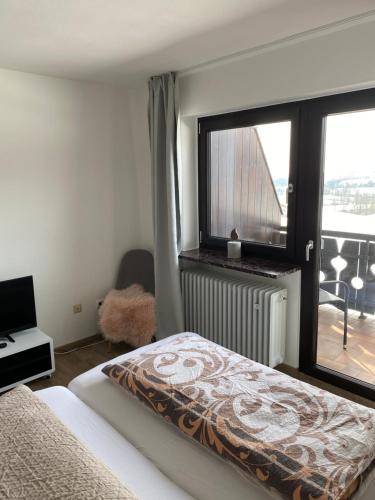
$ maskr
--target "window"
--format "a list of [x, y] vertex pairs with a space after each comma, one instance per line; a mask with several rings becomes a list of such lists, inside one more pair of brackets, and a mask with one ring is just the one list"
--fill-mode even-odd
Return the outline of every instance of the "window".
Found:
[[231, 231], [236, 228], [246, 251], [262, 255], [275, 254], [292, 257], [294, 249], [293, 231], [294, 223], [293, 203], [294, 187], [294, 169], [295, 155], [294, 138], [297, 128], [298, 111], [294, 105], [272, 107], [199, 119], [200, 221], [202, 245], [208, 247], [222, 247], [230, 237]]

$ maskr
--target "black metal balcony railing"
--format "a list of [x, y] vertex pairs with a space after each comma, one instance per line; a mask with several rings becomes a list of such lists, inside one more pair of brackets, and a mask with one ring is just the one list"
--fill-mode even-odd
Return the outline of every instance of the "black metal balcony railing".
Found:
[[[364, 313], [375, 314], [375, 234], [367, 234], [322, 230], [322, 247], [320, 255], [320, 261], [321, 281], [335, 281], [339, 280], [345, 282], [349, 288], [349, 308], [360, 312], [360, 317], [364, 317]], [[278, 236], [278, 245], [285, 246], [287, 237], [287, 226], [279, 226], [276, 228]], [[334, 284], [326, 284], [324, 289], [344, 299], [344, 288]], [[250, 235], [249, 240], [254, 239]]]
[[[349, 297], [349, 307], [360, 312], [360, 317], [364, 317], [364, 313], [375, 314], [375, 235], [371, 236], [364, 234], [322, 230], [322, 236], [321, 265], [321, 281], [335, 280], [339, 279], [348, 284], [350, 292]], [[339, 296], [342, 292], [334, 285], [327, 285], [323, 288]]]

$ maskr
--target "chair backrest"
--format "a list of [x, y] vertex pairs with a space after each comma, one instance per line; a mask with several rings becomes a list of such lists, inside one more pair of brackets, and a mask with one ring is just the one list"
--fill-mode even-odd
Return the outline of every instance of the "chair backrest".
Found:
[[137, 249], [127, 252], [124, 256], [120, 264], [115, 287], [117, 289], [123, 289], [135, 283], [142, 285], [145, 291], [150, 293], [155, 294], [154, 269], [154, 262], [152, 254], [149, 251], [141, 249]]

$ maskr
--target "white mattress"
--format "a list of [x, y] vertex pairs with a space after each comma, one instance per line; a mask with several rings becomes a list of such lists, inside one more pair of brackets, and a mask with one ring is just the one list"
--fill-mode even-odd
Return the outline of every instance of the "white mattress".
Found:
[[[194, 441], [188, 438], [172, 425], [168, 425], [158, 416], [154, 414], [122, 388], [114, 384], [101, 371], [102, 367], [109, 363], [104, 363], [73, 379], [68, 388], [88, 405], [101, 415], [145, 456], [149, 458], [155, 465], [173, 481], [196, 498], [202, 500], [269, 500], [270, 496], [256, 485], [250, 482], [247, 476], [242, 475], [230, 465]], [[128, 353], [112, 360], [121, 361], [132, 355]], [[152, 344], [141, 349], [153, 348]]]
[[[72, 380], [68, 388], [88, 405], [101, 415], [136, 447], [143, 455], [147, 457], [174, 482], [199, 500], [270, 500], [270, 495], [231, 466], [212, 453], [184, 435], [173, 426], [168, 424], [119, 386], [113, 383], [100, 371], [107, 363], [103, 363]], [[373, 500], [375, 496], [375, 480], [371, 482], [360, 500]], [[120, 362], [133, 354], [129, 353], [118, 357], [110, 362]], [[140, 349], [145, 351], [155, 346], [151, 345]]]
[[105, 464], [127, 485], [140, 500], [192, 500], [192, 497], [177, 486], [164, 475], [147, 459], [141, 454], [124, 438], [116, 431], [101, 417], [94, 412], [71, 392], [67, 389], [62, 387], [54, 387], [35, 392], [35, 394], [48, 405], [66, 426]]

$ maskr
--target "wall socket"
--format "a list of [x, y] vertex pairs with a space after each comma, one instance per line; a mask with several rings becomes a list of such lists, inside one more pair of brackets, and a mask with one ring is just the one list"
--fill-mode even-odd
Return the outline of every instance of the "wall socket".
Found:
[[73, 312], [74, 314], [81, 313], [82, 311], [82, 304], [74, 304], [73, 307]]
[[104, 298], [100, 298], [96, 300], [96, 309], [99, 310], [102, 305], [104, 301]]

